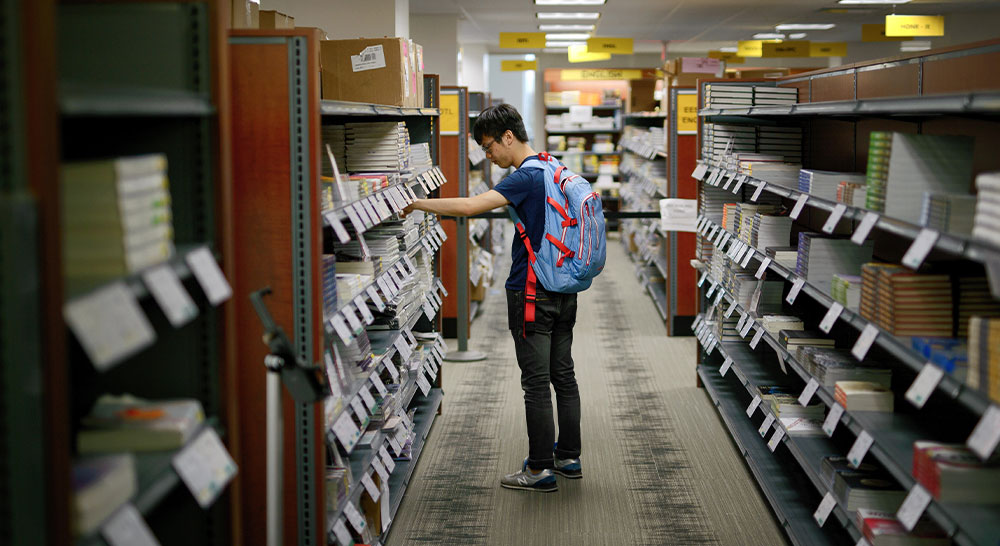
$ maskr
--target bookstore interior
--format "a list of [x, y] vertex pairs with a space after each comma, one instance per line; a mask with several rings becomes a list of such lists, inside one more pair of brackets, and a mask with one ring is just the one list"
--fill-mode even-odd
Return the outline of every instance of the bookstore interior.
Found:
[[[0, 0], [0, 545], [173, 545], [648, 544], [988, 546], [1000, 544], [1000, 7], [994, 0], [703, 0], [520, 0], [516, 3], [429, 0]], [[503, 167], [475, 125], [501, 104], [519, 111], [530, 146], [591, 192], [578, 214], [589, 230], [602, 212], [606, 266], [579, 298], [571, 337], [582, 410], [582, 448], [572, 475], [557, 456], [547, 496], [499, 487], [507, 472], [530, 473], [525, 425], [528, 394], [515, 351], [517, 309], [507, 310], [512, 249], [525, 250], [505, 209], [459, 217], [414, 208], [434, 198], [483, 198], [519, 167]], [[587, 261], [596, 242], [549, 196], [562, 215], [562, 260]], [[568, 420], [552, 350], [557, 426]]]

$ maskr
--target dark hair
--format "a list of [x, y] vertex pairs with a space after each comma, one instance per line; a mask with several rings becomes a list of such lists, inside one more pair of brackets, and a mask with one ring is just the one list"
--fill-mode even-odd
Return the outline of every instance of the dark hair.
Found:
[[523, 143], [528, 142], [528, 136], [521, 116], [513, 106], [503, 103], [483, 110], [478, 117], [473, 129], [473, 135], [477, 143], [482, 144], [483, 136], [490, 136], [495, 140], [500, 140], [506, 131], [510, 130], [516, 139]]

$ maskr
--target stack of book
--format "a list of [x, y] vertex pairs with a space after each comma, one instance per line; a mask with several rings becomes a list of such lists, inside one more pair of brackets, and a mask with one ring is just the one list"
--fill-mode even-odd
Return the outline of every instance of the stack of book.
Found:
[[953, 302], [951, 281], [948, 275], [916, 273], [897, 264], [867, 263], [862, 268], [862, 294], [860, 308], [862, 317], [873, 322], [893, 335], [909, 336], [951, 337], [953, 333]]
[[796, 359], [822, 385], [826, 387], [834, 387], [837, 382], [850, 380], [871, 382], [887, 388], [891, 385], [891, 370], [884, 368], [868, 359], [863, 362], [858, 362], [854, 358], [849, 349], [843, 349], [809, 346], [802, 346], [797, 349]]
[[742, 153], [739, 158], [739, 171], [757, 179], [791, 189], [797, 189], [798, 183], [798, 174], [801, 168], [801, 163], [785, 163], [783, 155], [768, 154], [766, 155], [758, 154], [754, 157]]
[[411, 143], [410, 148], [410, 168], [413, 172], [418, 174], [433, 168], [433, 164], [428, 143]]
[[409, 132], [404, 122], [366, 122], [346, 124], [346, 153], [347, 171], [352, 172], [400, 172], [409, 170], [410, 146]]
[[835, 398], [846, 410], [855, 411], [893, 412], [894, 404], [893, 392], [888, 387], [867, 381], [836, 381], [835, 386]]
[[852, 173], [806, 169], [800, 169], [798, 189], [811, 195], [831, 201], [836, 201], [841, 184], [858, 186], [864, 185], [865, 175], [861, 173]]
[[738, 203], [728, 203], [723, 206], [722, 224], [721, 224], [725, 229], [731, 232], [739, 234], [739, 231], [737, 227], [737, 218], [741, 205]]
[[770, 154], [782, 156], [784, 162], [795, 163], [801, 163], [802, 159], [802, 137], [801, 128], [795, 127], [759, 126], [757, 152], [763, 154]]
[[982, 462], [967, 446], [944, 444], [928, 441], [915, 441], [913, 447], [913, 476], [937, 501], [946, 502], [977, 504], [1000, 504], [1000, 466], [995, 462]]
[[853, 275], [841, 273], [835, 273], [831, 281], [831, 297], [836, 301], [842, 304], [845, 308], [856, 312], [860, 306], [862, 294], [862, 279], [860, 275]]
[[794, 316], [775, 314], [766, 314], [761, 317], [760, 323], [771, 336], [777, 338], [782, 330], [789, 331], [804, 330], [804, 324], [801, 318]]
[[862, 534], [871, 546], [947, 546], [952, 543], [945, 533], [926, 518], [921, 518], [911, 532], [907, 531], [900, 521], [895, 517], [895, 511], [882, 511], [865, 508], [858, 508], [856, 516], [856, 523]]
[[81, 428], [77, 435], [77, 451], [82, 454], [121, 452], [158, 451], [180, 448], [186, 444], [205, 419], [201, 403], [193, 399], [153, 401], [139, 399], [128, 395], [116, 396], [103, 394], [81, 423]]
[[789, 330], [784, 329], [778, 332], [778, 340], [790, 355], [797, 355], [799, 347], [824, 347], [833, 348], [835, 344], [833, 339], [826, 338], [821, 332], [812, 330], [797, 329]]
[[754, 105], [754, 86], [719, 84], [706, 84], [705, 89], [705, 103], [707, 108], [720, 108], [749, 107]]
[[765, 249], [773, 247], [783, 248], [788, 246], [791, 237], [792, 219], [787, 216], [782, 216], [771, 214], [764, 214], [758, 213], [753, 216], [752, 231], [750, 244], [756, 248]]
[[952, 278], [954, 287], [953, 292], [957, 297], [957, 327], [956, 336], [960, 338], [968, 338], [970, 323], [973, 316], [984, 318], [1000, 318], [1000, 301], [994, 299], [991, 293], [987, 277], [977, 277], [957, 276]]
[[702, 157], [717, 165], [725, 163], [726, 157], [734, 154], [749, 153], [755, 153], [757, 144], [755, 127], [750, 126], [732, 125], [713, 123], [705, 123], [703, 127], [702, 150]]
[[920, 225], [941, 232], [967, 236], [972, 234], [976, 200], [975, 196], [964, 194], [956, 194], [936, 192], [924, 192], [920, 220]]
[[823, 417], [824, 407], [822, 403], [811, 404], [805, 407], [801, 406], [797, 400], [798, 395], [790, 387], [779, 385], [761, 385], [756, 387], [762, 401], [777, 418], [799, 418], [814, 419]]
[[110, 516], [134, 495], [137, 489], [137, 476], [134, 459], [131, 454], [125, 453], [96, 457], [84, 458], [74, 463], [71, 478], [73, 493], [71, 509], [73, 533], [78, 536], [88, 534], [96, 530], [104, 520]]
[[797, 417], [782, 417], [780, 420], [782, 426], [788, 435], [793, 437], [812, 436], [825, 436], [822, 426], [822, 422], [820, 418]]
[[985, 392], [993, 401], [1000, 402], [1000, 319], [996, 318], [972, 317], [970, 321], [968, 341], [968, 373], [965, 381], [970, 387]]
[[989, 242], [1000, 247], [1000, 172], [981, 173], [976, 178], [977, 200], [975, 208], [974, 225], [972, 233], [973, 237]]
[[70, 163], [60, 166], [60, 181], [63, 266], [67, 291], [70, 295], [82, 292], [110, 279], [130, 274], [168, 260], [174, 253], [171, 200], [167, 175], [167, 159], [162, 153], [105, 160]]
[[[702, 183], [699, 187], [699, 212], [713, 222], [721, 225], [724, 208], [726, 204], [735, 202], [738, 198], [731, 193]], [[713, 254], [713, 246], [709, 237], [698, 234], [696, 253], [697, 257], [703, 261], [710, 262]]]
[[867, 187], [864, 181], [859, 183], [842, 181], [837, 184], [837, 189], [836, 198], [837, 202], [845, 204], [852, 207], [865, 207], [866, 203], [866, 199]]
[[336, 280], [337, 308], [344, 306], [357, 296], [372, 279], [374, 268], [370, 261], [362, 262], [337, 262], [337, 269], [353, 269], [366, 270], [370, 273], [363, 274], [355, 273], [336, 272]]
[[796, 104], [798, 89], [790, 87], [774, 87], [760, 85], [752, 87], [754, 96], [754, 106], [780, 105]]
[[844, 456], [829, 456], [823, 458], [821, 466], [821, 477], [833, 491], [839, 502], [847, 507], [847, 511], [852, 512], [862, 508], [866, 508], [891, 512], [895, 512], [905, 498], [906, 492], [899, 487], [884, 469], [868, 463], [862, 463], [856, 468], [851, 467]]
[[328, 317], [332, 316], [336, 312], [338, 303], [337, 294], [336, 261], [335, 255], [325, 253], [322, 257], [321, 269], [322, 267], [322, 282], [324, 309], [324, 315]]
[[773, 262], [787, 269], [794, 270], [796, 266], [798, 253], [797, 251], [797, 247], [785, 246], [770, 246], [765, 248], [767, 256], [771, 258]]
[[829, 296], [831, 292], [831, 282], [835, 274], [858, 271], [862, 265], [871, 260], [873, 249], [873, 241], [869, 240], [861, 245], [856, 245], [848, 239], [841, 239], [822, 234], [807, 232], [799, 232], [798, 258], [796, 266], [796, 274]]
[[333, 169], [326, 152], [325, 146], [329, 146], [341, 174], [346, 174], [347, 170], [346, 152], [347, 148], [346, 127], [343, 125], [323, 125], [321, 128], [321, 135], [324, 146], [322, 157], [322, 176], [333, 178]]

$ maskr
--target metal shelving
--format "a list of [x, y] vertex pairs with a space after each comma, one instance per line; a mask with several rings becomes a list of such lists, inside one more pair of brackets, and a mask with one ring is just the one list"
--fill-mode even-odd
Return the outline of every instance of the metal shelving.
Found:
[[440, 115], [439, 108], [407, 107], [401, 107], [348, 101], [330, 100], [320, 100], [320, 114], [324, 116], [368, 116], [391, 117], [435, 117]]
[[549, 152], [549, 154], [555, 157], [562, 157], [580, 155], [616, 156], [621, 156], [621, 151], [601, 152], [581, 150], [568, 150], [566, 151], [557, 151]]
[[68, 83], [61, 86], [59, 97], [60, 112], [65, 116], [146, 116], [150, 117], [167, 116], [210, 116], [216, 114], [216, 108], [211, 98], [200, 92], [177, 90], [116, 87]]
[[699, 116], [712, 120], [719, 116], [731, 118], [744, 116], [770, 118], [809, 116], [891, 116], [895, 117], [951, 115], [963, 114], [992, 115], [1000, 114], [1000, 92], [976, 92], [955, 94], [931, 95], [915, 97], [881, 98], [794, 104], [785, 106], [760, 106], [748, 108], [704, 108], [699, 111]]
[[546, 133], [554, 135], [569, 134], [591, 134], [600, 133], [617, 134], [621, 133], [621, 128], [619, 127], [608, 129], [558, 129], [546, 127], [545, 129]]

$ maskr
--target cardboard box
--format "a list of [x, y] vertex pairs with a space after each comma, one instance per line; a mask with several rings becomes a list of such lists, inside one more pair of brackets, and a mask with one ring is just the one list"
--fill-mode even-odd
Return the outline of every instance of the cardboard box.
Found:
[[629, 80], [629, 94], [628, 113], [654, 111], [658, 105], [658, 101], [654, 97], [656, 88], [657, 80], [651, 79], [643, 80]]
[[231, 0], [231, 10], [230, 27], [236, 29], [257, 29], [259, 25], [259, 18], [260, 8], [259, 0]]
[[352, 101], [406, 107], [419, 107], [423, 105], [422, 84], [422, 72], [418, 68], [418, 47], [411, 47], [409, 40], [401, 38], [389, 38], [361, 39], [321, 41], [320, 62], [321, 66], [322, 94], [323, 99]]
[[263, 10], [259, 12], [259, 29], [292, 29], [295, 27], [294, 18], [285, 14], [272, 10]]

